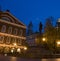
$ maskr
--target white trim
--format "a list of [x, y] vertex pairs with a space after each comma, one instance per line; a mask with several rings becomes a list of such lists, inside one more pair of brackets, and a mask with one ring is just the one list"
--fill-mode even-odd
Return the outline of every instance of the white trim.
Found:
[[0, 19], [0, 22], [2, 22], [12, 25], [23, 28], [27, 29], [26, 28], [26, 26], [24, 26], [17, 24], [13, 23]]
[[0, 35], [5, 36], [11, 37], [18, 38], [26, 40], [26, 37], [18, 36], [13, 35], [9, 34], [3, 33], [0, 32]]

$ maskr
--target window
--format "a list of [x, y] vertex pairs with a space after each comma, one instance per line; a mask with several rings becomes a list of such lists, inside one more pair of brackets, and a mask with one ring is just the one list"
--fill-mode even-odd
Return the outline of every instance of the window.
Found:
[[19, 36], [22, 36], [23, 30], [20, 30], [19, 34], [21, 35]]
[[20, 39], [17, 40], [18, 45], [22, 45], [22, 40]]
[[4, 39], [4, 36], [0, 36], [0, 43], [3, 43]]
[[16, 38], [12, 38], [12, 44], [15, 43], [16, 43]]
[[1, 31], [2, 32], [6, 32], [6, 27], [7, 26], [3, 25]]
[[14, 32], [15, 35], [17, 35], [18, 29], [15, 28], [13, 32]]
[[10, 44], [11, 38], [12, 37], [6, 37], [6, 43], [9, 44]]
[[9, 27], [8, 29], [8, 33], [11, 34], [12, 32], [12, 27]]

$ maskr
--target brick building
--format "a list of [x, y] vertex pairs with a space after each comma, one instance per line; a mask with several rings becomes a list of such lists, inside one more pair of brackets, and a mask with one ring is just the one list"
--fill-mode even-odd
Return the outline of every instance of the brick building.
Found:
[[[15, 47], [17, 50], [19, 48], [24, 49], [25, 48], [26, 49], [25, 45], [26, 37], [25, 38], [26, 32], [26, 26], [20, 21], [9, 12], [9, 10], [8, 10], [4, 12], [0, 11], [0, 50], [2, 50], [3, 49], [9, 51], [7, 50], [11, 51], [9, 50]], [[3, 47], [3, 48], [2, 49], [2, 47]], [[13, 52], [13, 51], [12, 50], [12, 52]]]

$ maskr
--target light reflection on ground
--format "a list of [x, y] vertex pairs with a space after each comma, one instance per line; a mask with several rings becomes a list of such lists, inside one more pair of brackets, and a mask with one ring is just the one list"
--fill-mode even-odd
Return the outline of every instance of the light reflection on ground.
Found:
[[52, 58], [50, 59], [43, 59], [40, 61], [60, 61], [60, 58]]
[[10, 61], [17, 61], [17, 58], [16, 57], [12, 57], [11, 56]]
[[14, 57], [2, 56], [0, 54], [0, 61], [60, 61], [60, 58], [56, 58], [46, 59], [26, 59]]

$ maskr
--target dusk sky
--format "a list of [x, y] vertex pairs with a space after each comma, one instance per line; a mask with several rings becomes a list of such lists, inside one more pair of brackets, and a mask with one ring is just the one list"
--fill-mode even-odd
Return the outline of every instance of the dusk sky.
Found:
[[52, 16], [56, 19], [60, 17], [60, 0], [0, 0], [0, 5], [2, 10], [4, 11], [8, 9], [9, 9], [12, 14], [17, 18], [23, 22], [26, 26], [28, 25], [31, 20], [34, 25], [34, 31], [38, 30], [38, 26], [40, 21], [44, 24], [45, 23], [45, 19], [51, 16]]

